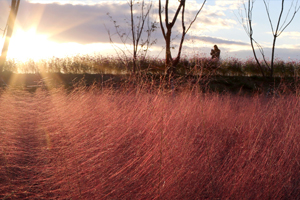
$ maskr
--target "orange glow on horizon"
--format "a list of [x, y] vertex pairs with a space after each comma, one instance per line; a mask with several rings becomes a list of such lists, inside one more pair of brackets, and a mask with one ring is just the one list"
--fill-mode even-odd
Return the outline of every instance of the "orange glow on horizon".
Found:
[[30, 59], [37, 61], [41, 59], [47, 59], [53, 57], [60, 57], [73, 56], [81, 54], [91, 54], [97, 52], [113, 53], [113, 47], [108, 43], [81, 44], [77, 43], [60, 43], [54, 42], [48, 39], [51, 35], [45, 35], [37, 34], [35, 28], [32, 28], [27, 31], [21, 29], [17, 29], [11, 39], [9, 47], [7, 59], [14, 59], [18, 61], [24, 62]]

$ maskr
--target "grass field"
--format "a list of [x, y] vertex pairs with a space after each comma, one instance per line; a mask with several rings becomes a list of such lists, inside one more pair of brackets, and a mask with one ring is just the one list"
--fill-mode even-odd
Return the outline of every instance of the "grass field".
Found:
[[[33, 60], [28, 60], [24, 62], [19, 62], [15, 60], [8, 60], [5, 64], [3, 69], [8, 72], [28, 74], [29, 73], [52, 73], [75, 74], [127, 74], [131, 72], [133, 66], [132, 59], [128, 57], [122, 59], [115, 57], [106, 57], [99, 55], [77, 55], [77, 56], [58, 58], [54, 57], [49, 59], [35, 61]], [[233, 76], [261, 76], [261, 72], [255, 60], [251, 58], [241, 60], [231, 57], [226, 58], [219, 60], [214, 60], [197, 54], [189, 57], [183, 56], [176, 68], [177, 73], [181, 75], [210, 75]], [[274, 64], [274, 77], [292, 77], [299, 76], [300, 72], [300, 60], [290, 60], [284, 61], [279, 59], [275, 59]], [[148, 57], [146, 58], [138, 58], [136, 61], [138, 71], [142, 73], [160, 74], [164, 73], [165, 63], [163, 59], [159, 59], [156, 57]], [[266, 64], [262, 64], [262, 68], [265, 74], [268, 75], [269, 71]]]
[[110, 87], [98, 88], [94, 87], [86, 88], [77, 86], [71, 91], [60, 89], [44, 90], [38, 89], [34, 92], [10, 89], [2, 90], [0, 100], [0, 199], [300, 199], [300, 124], [300, 99], [295, 95], [268, 96], [261, 94], [246, 97], [239, 95], [211, 93], [203, 93], [196, 89], [181, 89], [174, 93], [167, 90], [158, 88], [150, 92], [146, 89], [130, 88], [119, 90]]

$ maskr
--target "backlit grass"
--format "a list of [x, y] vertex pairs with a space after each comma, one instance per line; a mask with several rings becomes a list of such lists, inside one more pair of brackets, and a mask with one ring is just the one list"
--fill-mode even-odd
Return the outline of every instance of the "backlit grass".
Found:
[[[4, 71], [9, 71], [15, 73], [53, 73], [76, 74], [126, 74], [131, 72], [133, 66], [132, 59], [128, 58], [124, 59], [120, 59], [115, 57], [104, 57], [100, 55], [78, 55], [78, 56], [59, 58], [54, 57], [49, 59], [35, 61], [30, 59], [26, 62], [18, 62], [15, 60], [8, 60], [4, 67]], [[240, 60], [231, 57], [223, 59], [219, 61], [197, 55], [189, 58], [187, 57], [183, 57], [176, 68], [178, 75], [208, 75], [243, 76], [261, 76], [261, 72], [257, 64], [254, 59]], [[295, 60], [283, 61], [276, 58], [274, 65], [274, 77], [292, 77], [299, 76], [300, 72], [300, 64], [299, 60]], [[152, 57], [143, 58], [137, 58], [137, 71], [144, 73], [161, 74], [165, 72], [164, 68], [165, 68], [164, 60]], [[266, 75], [268, 75], [269, 71], [265, 65], [262, 65], [263, 69]]]
[[77, 87], [71, 93], [61, 89], [46, 91], [38, 90], [34, 93], [11, 90], [2, 91], [0, 99], [0, 150], [0, 198], [7, 199], [300, 199], [300, 145], [299, 125], [300, 113], [299, 97], [286, 95], [280, 97], [263, 95], [248, 97], [226, 94], [204, 94], [186, 89], [173, 93], [158, 88], [150, 93], [148, 90], [114, 90], [110, 88], [85, 88]]

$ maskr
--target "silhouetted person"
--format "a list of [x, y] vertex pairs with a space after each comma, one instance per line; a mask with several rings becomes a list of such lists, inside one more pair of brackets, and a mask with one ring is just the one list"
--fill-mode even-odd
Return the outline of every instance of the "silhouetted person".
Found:
[[211, 53], [209, 54], [213, 57], [210, 58], [214, 59], [216, 58], [219, 59], [220, 57], [220, 52], [221, 52], [217, 45], [214, 45], [214, 49], [211, 49]]

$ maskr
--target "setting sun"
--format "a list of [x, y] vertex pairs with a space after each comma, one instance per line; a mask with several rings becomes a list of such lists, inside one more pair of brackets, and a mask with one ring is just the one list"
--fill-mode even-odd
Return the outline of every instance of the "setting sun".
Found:
[[55, 52], [55, 43], [48, 40], [47, 39], [47, 35], [42, 35], [36, 34], [36, 29], [32, 28], [27, 31], [25, 31], [21, 29], [17, 29], [11, 40], [8, 53], [8, 58], [13, 58], [22, 61], [24, 61], [28, 59], [32, 59], [36, 60], [44, 58], [48, 55], [50, 55], [54, 50]]
[[80, 54], [88, 54], [102, 50], [106, 49], [106, 52], [113, 52], [113, 47], [109, 44], [105, 43], [81, 44], [69, 42], [67, 43], [60, 43], [54, 42], [47, 39], [52, 35], [47, 35], [37, 34], [35, 28], [28, 29], [30, 30], [25, 31], [21, 29], [17, 29], [14, 34], [11, 40], [8, 53], [8, 59], [14, 59], [20, 61], [27, 61], [28, 59], [32, 59], [36, 61], [41, 59], [45, 59], [53, 57], [62, 57], [75, 55]]

